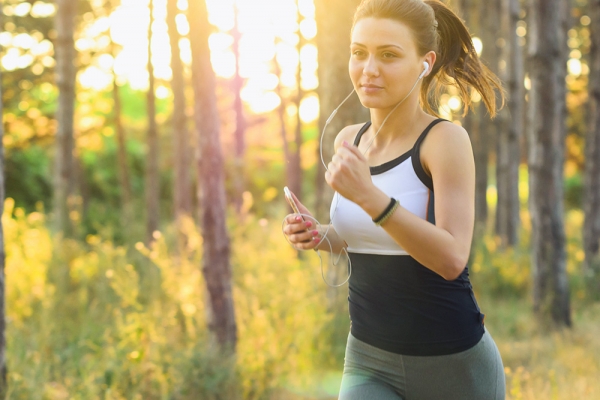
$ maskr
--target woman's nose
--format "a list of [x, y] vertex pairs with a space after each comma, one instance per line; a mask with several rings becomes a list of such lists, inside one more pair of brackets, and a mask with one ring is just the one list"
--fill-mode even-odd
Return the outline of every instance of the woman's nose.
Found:
[[378, 67], [376, 61], [374, 57], [369, 57], [365, 62], [365, 64], [363, 68], [363, 74], [370, 77], [379, 75], [379, 72]]

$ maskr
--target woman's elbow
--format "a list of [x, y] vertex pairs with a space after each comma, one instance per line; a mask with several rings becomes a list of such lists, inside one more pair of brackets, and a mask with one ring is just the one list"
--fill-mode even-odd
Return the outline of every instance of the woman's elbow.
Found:
[[463, 257], [454, 257], [451, 261], [445, 264], [443, 270], [445, 271], [441, 275], [445, 280], [452, 281], [457, 279], [463, 272], [467, 264], [468, 259], [466, 259]]

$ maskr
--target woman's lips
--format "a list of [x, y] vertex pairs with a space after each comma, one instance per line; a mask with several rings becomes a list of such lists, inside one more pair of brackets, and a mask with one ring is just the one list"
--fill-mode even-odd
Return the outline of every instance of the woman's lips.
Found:
[[363, 92], [368, 94], [377, 93], [377, 92], [382, 90], [384, 88], [379, 86], [370, 84], [364, 84], [360, 86]]

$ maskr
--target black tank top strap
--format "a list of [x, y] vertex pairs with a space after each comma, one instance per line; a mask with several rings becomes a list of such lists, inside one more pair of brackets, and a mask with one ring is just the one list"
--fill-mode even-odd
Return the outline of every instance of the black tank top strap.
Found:
[[438, 118], [430, 123], [421, 134], [417, 140], [412, 150], [412, 163], [416, 174], [423, 184], [429, 188], [433, 193], [433, 183], [432, 179], [425, 171], [422, 165], [420, 158], [420, 148], [423, 141], [432, 128], [440, 122], [447, 121], [446, 119]]
[[371, 125], [371, 121], [368, 121], [363, 125], [357, 134], [354, 141], [354, 145], [357, 146], [359, 144], [363, 134], [366, 132]]

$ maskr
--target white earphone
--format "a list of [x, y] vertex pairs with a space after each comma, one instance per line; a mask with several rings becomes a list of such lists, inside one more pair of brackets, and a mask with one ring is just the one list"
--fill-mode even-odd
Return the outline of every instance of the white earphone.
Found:
[[423, 63], [424, 69], [422, 73], [420, 75], [418, 79], [422, 79], [428, 71], [429, 69], [429, 65], [427, 61], [424, 61]]

